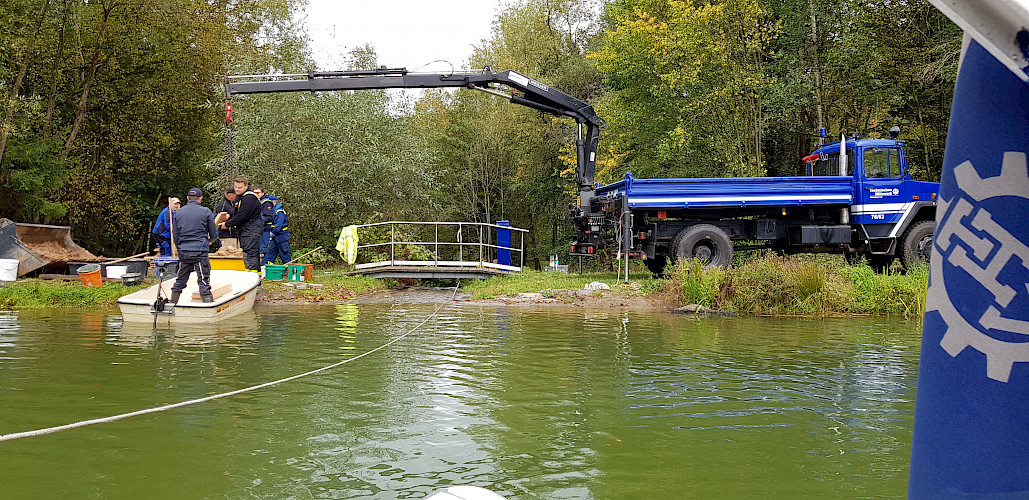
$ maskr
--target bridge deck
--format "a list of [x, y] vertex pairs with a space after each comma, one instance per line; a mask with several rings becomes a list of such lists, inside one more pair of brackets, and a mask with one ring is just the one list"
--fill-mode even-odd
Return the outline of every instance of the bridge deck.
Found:
[[504, 275], [521, 271], [520, 267], [499, 264], [487, 262], [461, 261], [417, 261], [398, 260], [358, 264], [354, 270], [347, 273], [349, 275], [365, 275], [380, 278], [485, 278]]
[[407, 278], [440, 279], [475, 278], [482, 279], [509, 274], [513, 271], [482, 267], [436, 266], [383, 266], [374, 268], [358, 269], [345, 274], [350, 275], [364, 275], [379, 278]]

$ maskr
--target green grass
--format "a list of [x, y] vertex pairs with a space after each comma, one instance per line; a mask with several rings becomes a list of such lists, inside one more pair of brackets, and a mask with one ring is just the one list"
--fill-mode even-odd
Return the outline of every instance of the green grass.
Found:
[[31, 279], [20, 279], [14, 282], [8, 282], [5, 287], [0, 287], [0, 309], [25, 309], [55, 307], [90, 307], [113, 306], [121, 296], [143, 288], [147, 285], [127, 287], [118, 282], [105, 282], [102, 287], [85, 287], [78, 281], [66, 281]]
[[[502, 296], [514, 296], [522, 292], [538, 292], [544, 290], [556, 290], [560, 289], [577, 290], [582, 290], [586, 284], [596, 281], [602, 282], [611, 286], [617, 284], [617, 276], [615, 272], [581, 274], [556, 272], [543, 272], [528, 270], [523, 273], [462, 282], [464, 291], [472, 293], [473, 299], [494, 298]], [[639, 284], [639, 290], [634, 292], [644, 296], [656, 292], [663, 285], [663, 280], [656, 279], [648, 272], [630, 273], [630, 281]]]
[[[354, 294], [360, 294], [370, 290], [380, 289], [384, 288], [383, 281], [365, 276], [347, 276], [345, 267], [340, 269], [314, 270], [313, 279], [309, 282], [324, 285], [323, 289], [319, 290], [307, 289], [295, 290], [295, 296], [299, 299], [319, 297], [325, 299], [336, 300], [350, 297]], [[268, 293], [285, 292], [287, 289], [281, 285], [286, 281], [274, 281], [264, 280], [261, 288]]]
[[[765, 254], [741, 260], [728, 269], [703, 269], [698, 263], [682, 263], [668, 268], [668, 279], [656, 279], [637, 262], [630, 274], [631, 288], [624, 289], [635, 295], [671, 294], [680, 305], [696, 304], [746, 315], [824, 316], [854, 314], [919, 316], [924, 315], [928, 268], [922, 267], [903, 273], [894, 268], [886, 274], [875, 273], [868, 265], [846, 265], [840, 257], [809, 255], [786, 257]], [[0, 309], [60, 307], [105, 307], [115, 305], [117, 298], [147, 286], [126, 287], [116, 282], [105, 283], [103, 287], [84, 287], [77, 281], [61, 281], [22, 279], [0, 288]], [[462, 281], [463, 288], [476, 299], [493, 298], [547, 290], [580, 290], [593, 280], [613, 285], [618, 282], [615, 272], [586, 273], [548, 273], [528, 270], [523, 273], [478, 280]], [[387, 288], [387, 282], [369, 277], [344, 275], [345, 269], [316, 270], [313, 282], [325, 285], [322, 290], [298, 290], [292, 295], [297, 300], [332, 300], [348, 298], [371, 290]], [[284, 292], [281, 282], [265, 281], [262, 288], [269, 293]]]
[[821, 316], [853, 314], [921, 316], [924, 312], [928, 272], [927, 266], [904, 273], [894, 270], [884, 274], [875, 273], [868, 265], [845, 265], [842, 258], [830, 256], [807, 256], [783, 257], [764, 255], [740, 263], [728, 269], [703, 269], [696, 263], [679, 264], [670, 269], [671, 286], [681, 304], [699, 304], [716, 309], [727, 310], [747, 315]]

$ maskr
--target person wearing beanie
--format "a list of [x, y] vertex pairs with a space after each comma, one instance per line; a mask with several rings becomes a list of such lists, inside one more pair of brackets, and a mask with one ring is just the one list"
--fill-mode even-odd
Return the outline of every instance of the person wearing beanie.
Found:
[[168, 206], [161, 211], [155, 224], [152, 230], [153, 237], [158, 243], [161, 257], [168, 257], [172, 256], [171, 238], [171, 220], [174, 212], [180, 208], [181, 202], [179, 198], [175, 197], [170, 197]]

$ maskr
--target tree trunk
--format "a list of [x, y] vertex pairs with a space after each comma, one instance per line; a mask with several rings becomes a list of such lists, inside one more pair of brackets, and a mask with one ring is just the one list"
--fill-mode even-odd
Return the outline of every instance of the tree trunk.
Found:
[[2, 161], [10, 129], [18, 93], [29, 63], [36, 39], [38, 35], [45, 17], [49, 4], [49, 0], [45, 0], [41, 9], [40, 14], [34, 29], [29, 39], [23, 59], [13, 85], [11, 91], [3, 124], [0, 127], [0, 161]]
[[824, 126], [823, 104], [822, 95], [823, 93], [820, 70], [820, 61], [818, 47], [817, 31], [815, 9], [813, 0], [809, 0], [809, 4], [811, 25], [811, 37], [813, 60], [813, 74], [815, 82], [817, 125], [819, 132]]
[[69, 8], [69, 0], [64, 0], [62, 17], [60, 29], [58, 49], [53, 66], [51, 78], [51, 85], [46, 114], [44, 120], [44, 137], [49, 139], [51, 135], [51, 123], [56, 97], [56, 92], [65, 43], [65, 32]]
[[112, 2], [103, 4], [103, 16], [97, 37], [97, 43], [90, 62], [90, 70], [84, 83], [84, 86], [77, 107], [76, 114], [71, 131], [64, 147], [63, 153], [66, 157], [70, 151], [83, 119], [90, 90], [96, 75], [100, 55], [106, 32], [106, 27], [111, 13], [118, 3]]

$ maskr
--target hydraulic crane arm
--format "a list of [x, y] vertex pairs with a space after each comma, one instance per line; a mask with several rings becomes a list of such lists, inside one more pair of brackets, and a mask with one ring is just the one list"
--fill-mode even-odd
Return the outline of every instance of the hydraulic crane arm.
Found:
[[[374, 70], [361, 71], [312, 72], [306, 74], [229, 76], [226, 80], [226, 92], [228, 96], [237, 95], [284, 92], [389, 89], [466, 88], [484, 91], [507, 99], [511, 102], [554, 115], [572, 117], [577, 123], [578, 135], [576, 145], [577, 160], [576, 179], [581, 206], [588, 206], [594, 189], [596, 155], [602, 121], [589, 104], [512, 70], [494, 72], [488, 68], [480, 72], [454, 73], [412, 73], [403, 68], [389, 68], [381, 67]], [[515, 90], [505, 92], [497, 88], [496, 83]]]

